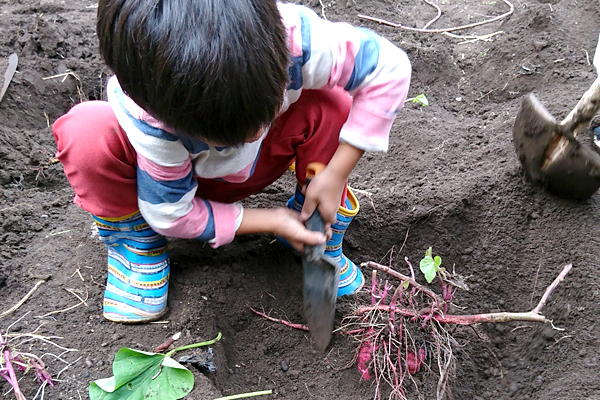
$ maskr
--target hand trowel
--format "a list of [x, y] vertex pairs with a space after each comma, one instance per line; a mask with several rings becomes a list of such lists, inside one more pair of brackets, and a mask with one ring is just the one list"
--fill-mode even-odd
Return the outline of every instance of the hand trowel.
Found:
[[[341, 267], [333, 258], [324, 255], [325, 244], [314, 246], [305, 246], [305, 252], [302, 258], [303, 272], [304, 314], [315, 345], [320, 351], [324, 351], [331, 339], [334, 322], [334, 318], [340, 272]], [[313, 231], [325, 232], [325, 223], [317, 208], [306, 223], [306, 228]], [[324, 165], [320, 163], [312, 163], [307, 166], [306, 179], [307, 186], [313, 177], [324, 169]]]

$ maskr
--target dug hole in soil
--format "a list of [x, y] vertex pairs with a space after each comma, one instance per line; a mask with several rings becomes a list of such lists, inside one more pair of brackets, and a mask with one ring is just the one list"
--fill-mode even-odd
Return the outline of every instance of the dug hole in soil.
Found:
[[[331, 1], [306, 3], [331, 21], [344, 21], [374, 30], [405, 50], [414, 66], [409, 98], [425, 93], [430, 106], [407, 102], [393, 126], [389, 153], [365, 155], [350, 177], [349, 184], [360, 191], [361, 210], [345, 235], [344, 252], [356, 262], [376, 261], [408, 274], [405, 256], [416, 266], [430, 245], [446, 266], [465, 276], [470, 290], [459, 290], [454, 299], [453, 314], [531, 310], [565, 264], [572, 263], [574, 268], [552, 294], [542, 313], [564, 331], [555, 330], [548, 324], [520, 322], [477, 325], [477, 333], [468, 327], [453, 327], [456, 363], [448, 396], [457, 399], [597, 399], [600, 394], [599, 314], [600, 194], [584, 201], [562, 200], [525, 179], [512, 143], [512, 125], [522, 97], [532, 90], [559, 121], [569, 112], [596, 77], [591, 61], [600, 29], [600, 6], [597, 1], [542, 0], [513, 0], [514, 13], [507, 18], [453, 34], [479, 36], [502, 31], [484, 40], [467, 40], [440, 34], [410, 32], [358, 18], [361, 13], [421, 28], [437, 14], [425, 1]], [[111, 376], [113, 356], [122, 347], [151, 351], [176, 332], [182, 332], [180, 345], [211, 340], [221, 331], [224, 338], [213, 346], [217, 371], [205, 374], [191, 366], [197, 382], [187, 398], [201, 400], [272, 388], [273, 394], [263, 398], [371, 399], [375, 392], [373, 381], [362, 381], [353, 361], [358, 344], [345, 335], [335, 334], [325, 354], [314, 351], [308, 333], [271, 322], [251, 312], [247, 305], [293, 322], [302, 323], [302, 269], [289, 250], [269, 236], [238, 237], [233, 244], [215, 250], [197, 241], [170, 239], [172, 274], [166, 323], [131, 326], [111, 323], [101, 318], [102, 286], [106, 277], [106, 249], [92, 229], [92, 217], [72, 203], [73, 193], [59, 164], [51, 162], [56, 149], [49, 125], [77, 102], [104, 98], [104, 86], [109, 75], [98, 54], [95, 30], [96, 3], [91, 0], [1, 0], [0, 5], [0, 72], [5, 72], [11, 52], [19, 55], [19, 67], [0, 106], [0, 313], [16, 304], [40, 279], [47, 279], [19, 309], [0, 320], [0, 330], [16, 333], [37, 332], [72, 352], [38, 340], [22, 345], [43, 357], [51, 376], [58, 377], [55, 388], [45, 387], [45, 399], [85, 399], [90, 381]], [[436, 0], [443, 14], [430, 28], [460, 26], [505, 13], [509, 7], [506, 1]], [[262, 192], [246, 200], [245, 206], [281, 206], [293, 194], [294, 180], [291, 172]], [[407, 398], [434, 399], [438, 375], [433, 366], [413, 375], [420, 392], [407, 382]], [[360, 297], [339, 300], [335, 326], [355, 307]], [[39, 386], [29, 374], [20, 383], [27, 398], [33, 398]], [[2, 395], [11, 388], [3, 381]], [[87, 299], [83, 304], [73, 293]]]

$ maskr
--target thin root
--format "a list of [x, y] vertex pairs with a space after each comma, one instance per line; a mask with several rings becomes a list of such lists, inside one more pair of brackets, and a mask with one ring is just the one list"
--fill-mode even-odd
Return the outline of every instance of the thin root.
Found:
[[264, 312], [260, 312], [254, 309], [250, 306], [247, 303], [246, 305], [251, 311], [260, 316], [273, 322], [280, 323], [286, 326], [296, 329], [307, 331], [310, 329], [306, 326], [301, 324], [297, 324], [290, 322], [286, 320], [274, 318], [265, 314]]

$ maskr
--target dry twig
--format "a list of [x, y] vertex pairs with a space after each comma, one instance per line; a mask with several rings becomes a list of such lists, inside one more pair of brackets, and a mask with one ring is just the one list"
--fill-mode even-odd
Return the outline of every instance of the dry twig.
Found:
[[29, 292], [14, 306], [0, 314], [0, 319], [1, 319], [9, 315], [15, 311], [29, 299], [38, 288], [41, 284], [45, 283], [45, 280], [41, 279], [43, 280], [39, 280]]
[[[399, 23], [395, 23], [382, 19], [366, 15], [358, 14], [359, 18], [398, 28], [416, 32], [427, 33], [443, 33], [472, 28], [493, 22], [503, 19], [511, 15], [514, 11], [514, 5], [507, 0], [501, 0], [511, 8], [506, 12], [498, 16], [490, 18], [486, 20], [460, 26], [440, 29], [428, 29], [429, 25], [436, 21], [438, 17], [426, 24], [424, 28], [416, 28], [403, 25]], [[426, 0], [423, 0], [432, 6], [433, 4]]]
[[86, 295], [85, 299], [83, 299], [72, 291], [69, 292], [73, 294], [80, 300], [80, 302], [76, 304], [61, 310], [58, 310], [52, 311], [40, 316], [36, 316], [36, 318], [44, 318], [48, 316], [69, 311], [83, 304], [87, 305], [86, 302], [88, 298], [88, 293], [86, 289]]

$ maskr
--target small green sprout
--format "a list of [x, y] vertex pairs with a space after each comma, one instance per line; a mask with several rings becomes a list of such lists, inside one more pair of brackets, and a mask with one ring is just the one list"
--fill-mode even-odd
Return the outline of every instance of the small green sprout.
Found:
[[429, 247], [426, 252], [424, 258], [420, 262], [420, 270], [424, 275], [428, 283], [431, 283], [435, 278], [438, 271], [440, 271], [440, 266], [442, 261], [440, 256], [432, 257], [432, 247]]
[[425, 94], [419, 94], [419, 95], [413, 98], [406, 99], [404, 103], [409, 102], [418, 103], [422, 105], [423, 106], [428, 106], [429, 104], [429, 102]]

